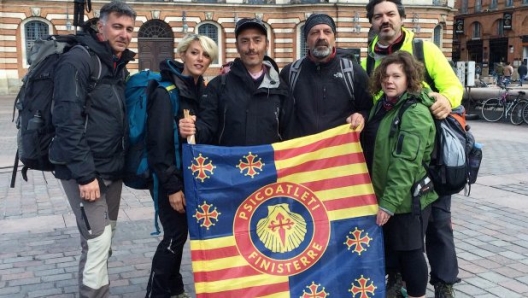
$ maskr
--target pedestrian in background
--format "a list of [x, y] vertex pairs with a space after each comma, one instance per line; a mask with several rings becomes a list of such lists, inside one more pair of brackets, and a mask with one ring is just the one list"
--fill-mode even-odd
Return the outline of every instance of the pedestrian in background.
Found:
[[517, 70], [519, 75], [520, 86], [524, 85], [523, 84], [524, 79], [526, 78], [527, 72], [527, 68], [526, 61], [522, 61], [521, 65], [519, 66]]

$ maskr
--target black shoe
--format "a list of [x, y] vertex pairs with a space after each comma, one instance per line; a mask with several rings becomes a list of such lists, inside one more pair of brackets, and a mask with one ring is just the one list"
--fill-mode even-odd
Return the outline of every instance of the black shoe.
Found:
[[451, 298], [455, 297], [455, 293], [452, 284], [447, 284], [439, 282], [434, 285], [435, 293], [435, 298]]
[[386, 287], [386, 297], [389, 298], [404, 298], [404, 296], [401, 291], [403, 284], [401, 273], [397, 272], [399, 273], [389, 273], [388, 275]]

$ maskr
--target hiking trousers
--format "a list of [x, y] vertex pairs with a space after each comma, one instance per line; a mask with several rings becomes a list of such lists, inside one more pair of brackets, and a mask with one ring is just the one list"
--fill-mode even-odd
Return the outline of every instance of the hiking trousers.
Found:
[[426, 232], [426, 251], [431, 269], [430, 277], [430, 283], [434, 285], [439, 282], [447, 284], [453, 284], [459, 281], [458, 276], [459, 271], [457, 258], [455, 248], [453, 231], [451, 219], [451, 196], [441, 196], [437, 201], [433, 202], [432, 209]]
[[74, 180], [61, 180], [62, 185], [76, 219], [77, 226], [80, 234], [81, 254], [79, 265], [78, 281], [79, 283], [79, 296], [82, 298], [103, 298], [109, 296], [108, 259], [111, 252], [111, 242], [114, 233], [120, 205], [122, 186], [122, 181], [105, 181], [106, 188], [99, 199], [93, 202], [87, 201], [81, 198], [78, 183]]
[[188, 231], [187, 219], [185, 213], [180, 213], [173, 209], [169, 202], [167, 192], [160, 186], [158, 203], [159, 217], [163, 230], [163, 238], [159, 244], [153, 257], [151, 271], [148, 282], [146, 298], [167, 298], [184, 293], [184, 288], [183, 279], [180, 270], [184, 245], [187, 239]]

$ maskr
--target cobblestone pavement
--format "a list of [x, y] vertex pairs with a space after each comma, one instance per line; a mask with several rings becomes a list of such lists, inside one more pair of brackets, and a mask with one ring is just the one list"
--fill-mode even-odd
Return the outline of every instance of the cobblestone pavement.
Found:
[[[471, 120], [472, 129], [480, 142], [484, 144], [484, 159], [477, 184], [473, 186], [469, 198], [458, 194], [453, 201], [453, 223], [462, 282], [456, 285], [457, 297], [528, 297], [528, 125], [514, 126], [508, 123], [489, 123]], [[79, 250], [79, 240], [74, 218], [58, 181], [50, 173], [30, 172], [27, 183], [18, 176], [15, 188], [9, 188], [12, 162], [16, 148], [16, 130], [11, 122], [13, 96], [0, 96], [0, 297], [18, 298], [27, 297], [77, 297], [77, 269]], [[149, 193], [124, 188], [117, 232], [109, 265], [112, 297], [144, 297], [152, 257], [160, 237], [150, 236], [153, 226], [153, 208]], [[194, 296], [193, 281], [189, 250], [186, 246], [182, 268], [186, 290]], [[426, 296], [434, 297], [430, 287]]]

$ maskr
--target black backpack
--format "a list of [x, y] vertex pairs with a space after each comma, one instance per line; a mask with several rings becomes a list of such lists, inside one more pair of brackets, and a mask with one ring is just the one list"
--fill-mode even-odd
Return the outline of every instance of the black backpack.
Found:
[[81, 47], [92, 59], [90, 92], [94, 88], [101, 75], [101, 62], [97, 55], [86, 47], [79, 44], [77, 35], [51, 35], [42, 39], [36, 40], [30, 51], [28, 58], [29, 70], [22, 80], [23, 84], [15, 100], [13, 111], [13, 121], [15, 121], [15, 109], [19, 112], [15, 122], [18, 130], [17, 139], [17, 148], [11, 181], [11, 188], [15, 186], [16, 175], [19, 159], [24, 165], [21, 171], [23, 179], [27, 182], [27, 173], [28, 169], [44, 171], [51, 171], [55, 168], [48, 158], [48, 150], [55, 133], [52, 123], [52, 117], [51, 113], [53, 101], [54, 71], [60, 56], [74, 47]]
[[[436, 131], [436, 135], [430, 163], [423, 165], [433, 183], [435, 192], [440, 196], [457, 194], [467, 186], [469, 187], [468, 196], [472, 185], [476, 181], [476, 175], [472, 176], [475, 169], [472, 169], [473, 165], [470, 165], [470, 161], [475, 153], [475, 139], [469, 130], [469, 126], [462, 124], [460, 118], [465, 112], [462, 107], [454, 110], [447, 118], [440, 120], [434, 119]], [[420, 100], [416, 98], [409, 98], [400, 109], [396, 118], [394, 119], [392, 127], [400, 127], [403, 114], [410, 106], [415, 104]], [[482, 153], [480, 150], [480, 159], [482, 158]], [[480, 168], [480, 160], [478, 166]]]
[[[482, 157], [482, 149], [475, 147], [475, 139], [473, 135], [470, 131], [470, 127], [466, 123], [464, 107], [461, 105], [453, 110], [447, 118], [442, 120], [434, 119], [436, 128], [436, 136], [434, 148], [432, 155], [431, 163], [424, 166], [427, 170], [429, 176], [433, 182], [435, 191], [440, 195], [448, 195], [457, 194], [467, 186], [468, 188], [467, 195], [469, 195], [471, 190], [471, 184], [476, 183], [477, 175]], [[414, 37], [412, 47], [414, 57], [424, 65], [424, 79], [433, 91], [438, 92], [434, 82], [427, 70], [424, 54], [423, 40]], [[409, 106], [417, 102], [417, 99], [411, 99], [404, 104], [395, 120], [395, 125], [400, 125], [402, 115]], [[374, 69], [375, 62], [374, 58], [368, 55], [366, 64], [367, 72], [370, 75]], [[470, 164], [470, 160], [478, 159], [478, 164]]]

